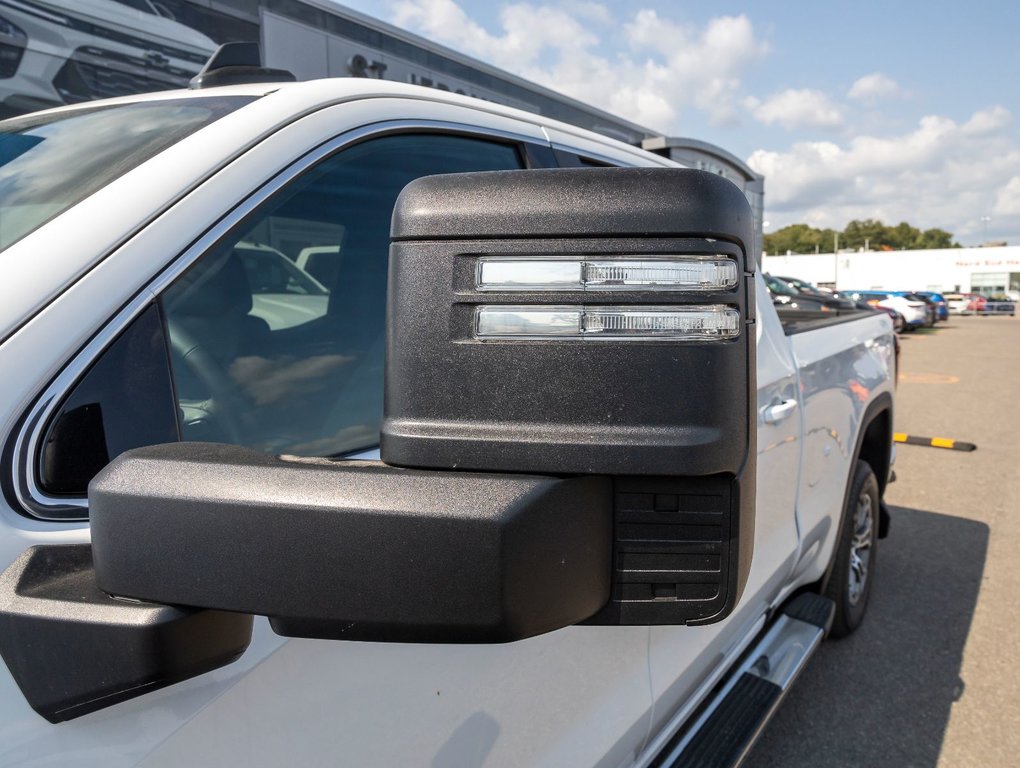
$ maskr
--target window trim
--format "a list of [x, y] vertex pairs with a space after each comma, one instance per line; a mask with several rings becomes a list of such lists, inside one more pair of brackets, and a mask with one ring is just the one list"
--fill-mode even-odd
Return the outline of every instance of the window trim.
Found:
[[362, 142], [388, 135], [408, 133], [432, 133], [486, 139], [498, 139], [516, 145], [521, 155], [522, 168], [529, 167], [528, 145], [551, 146], [530, 136], [512, 131], [441, 120], [400, 119], [377, 122], [354, 128], [324, 142], [303, 155], [243, 199], [184, 251], [172, 259], [64, 365], [60, 372], [36, 399], [24, 418], [13, 442], [12, 456], [13, 494], [23, 513], [35, 519], [58, 522], [82, 522], [88, 520], [88, 497], [59, 497], [46, 494], [38, 484], [37, 466], [45, 429], [56, 410], [91, 365], [132, 321], [186, 270], [259, 206], [308, 169], [333, 154]]

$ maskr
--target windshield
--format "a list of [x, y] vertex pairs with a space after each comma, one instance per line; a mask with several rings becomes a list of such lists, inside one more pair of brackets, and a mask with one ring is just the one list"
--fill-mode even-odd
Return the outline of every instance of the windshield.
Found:
[[203, 97], [123, 104], [13, 119], [0, 123], [0, 252], [29, 233], [118, 177], [199, 129], [253, 100], [250, 96]]

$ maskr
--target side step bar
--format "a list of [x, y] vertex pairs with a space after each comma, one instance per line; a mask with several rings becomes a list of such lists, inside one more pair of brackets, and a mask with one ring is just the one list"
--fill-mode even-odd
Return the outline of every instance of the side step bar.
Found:
[[811, 593], [803, 593], [786, 605], [781, 615], [745, 657], [734, 673], [709, 702], [688, 730], [682, 731], [668, 744], [649, 768], [732, 768], [744, 760], [783, 697], [831, 627], [836, 606], [830, 599]]

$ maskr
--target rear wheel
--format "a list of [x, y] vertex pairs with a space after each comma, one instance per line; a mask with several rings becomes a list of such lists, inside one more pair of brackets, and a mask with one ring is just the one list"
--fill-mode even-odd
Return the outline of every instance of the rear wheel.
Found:
[[852, 482], [845, 504], [842, 527], [837, 545], [834, 565], [824, 594], [836, 603], [835, 615], [830, 635], [838, 638], [850, 634], [862, 623], [866, 610], [874, 575], [879, 517], [879, 492], [877, 480], [870, 466], [862, 461], [857, 461]]

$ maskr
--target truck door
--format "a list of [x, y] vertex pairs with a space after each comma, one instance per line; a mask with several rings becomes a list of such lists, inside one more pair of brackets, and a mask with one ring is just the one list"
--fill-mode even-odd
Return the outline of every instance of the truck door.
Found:
[[[315, 456], [353, 455], [376, 446], [382, 407], [383, 335], [389, 214], [398, 191], [411, 179], [425, 174], [523, 167], [524, 152], [518, 140], [506, 138], [513, 125], [491, 132], [452, 123], [472, 111], [431, 104], [432, 119], [449, 119], [442, 129], [387, 125], [367, 130], [264, 192], [257, 207], [228, 217], [222, 231], [175, 261], [154, 295], [142, 292], [106, 347], [75, 363], [77, 372], [29, 434], [40, 495], [52, 501], [83, 500], [87, 480], [110, 456], [81, 446], [125, 447], [118, 439], [151, 418], [162, 436], [176, 424], [182, 440], [215, 440], [246, 445], [270, 452]], [[58, 726], [46, 722], [30, 709], [5, 668], [0, 671], [0, 764], [43, 762], [82, 765], [350, 765], [621, 764], [636, 754], [648, 729], [647, 627], [574, 627], [512, 644], [445, 646], [287, 640], [272, 634], [265, 619], [257, 619], [252, 643], [240, 663]], [[83, 540], [86, 524], [28, 519], [3, 508], [4, 566], [30, 544]], [[300, 273], [295, 260], [314, 251], [321, 262], [314, 277]], [[169, 361], [152, 352], [161, 332], [169, 338]], [[420, 107], [395, 105], [395, 117]]]
[[753, 559], [747, 585], [737, 609], [722, 623], [699, 627], [651, 627], [651, 665], [654, 698], [653, 733], [672, 718], [689, 712], [713, 683], [712, 673], [720, 671], [722, 659], [750, 640], [758, 621], [777, 598], [793, 567], [798, 541], [795, 507], [800, 458], [800, 413], [795, 363], [760, 272], [756, 275], [758, 412], [756, 509]]

